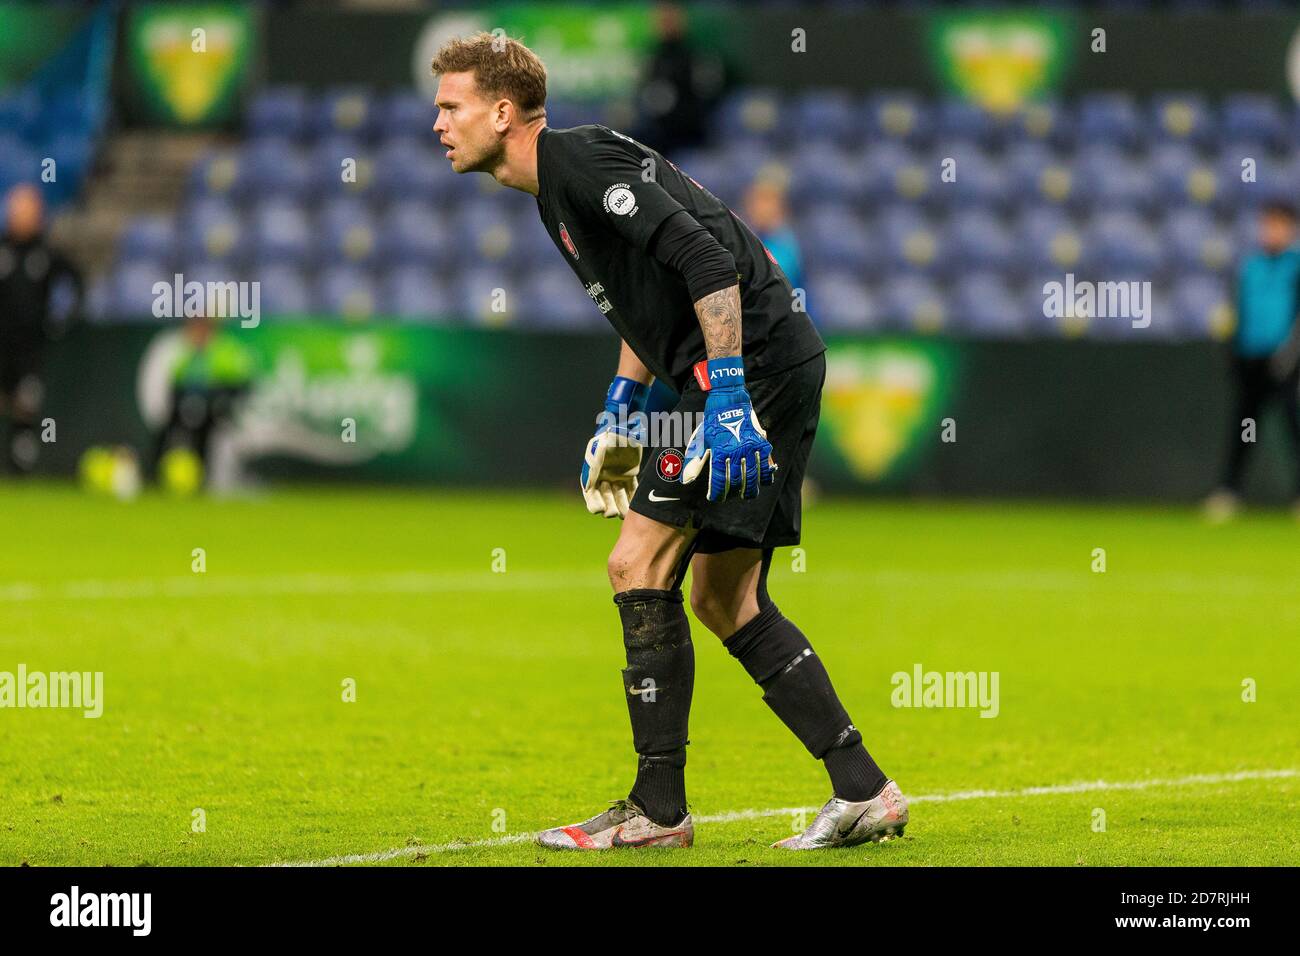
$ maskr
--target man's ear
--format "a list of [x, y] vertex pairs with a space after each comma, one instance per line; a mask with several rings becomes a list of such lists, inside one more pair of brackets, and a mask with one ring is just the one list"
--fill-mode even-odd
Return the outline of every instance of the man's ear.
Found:
[[504, 98], [495, 102], [493, 110], [493, 123], [495, 130], [499, 133], [505, 133], [514, 122], [514, 104], [509, 100]]

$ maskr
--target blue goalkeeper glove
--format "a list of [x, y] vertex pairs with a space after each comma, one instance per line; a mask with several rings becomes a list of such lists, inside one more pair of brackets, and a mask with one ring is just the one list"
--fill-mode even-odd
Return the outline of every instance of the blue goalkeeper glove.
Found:
[[739, 496], [749, 500], [758, 496], [760, 484], [772, 484], [777, 466], [771, 458], [772, 447], [754, 411], [744, 381], [743, 359], [739, 356], [708, 360], [706, 368], [708, 389], [703, 421], [693, 434], [686, 450], [682, 479], [683, 483], [692, 483], [707, 467], [709, 481], [707, 500], [714, 501]]
[[636, 489], [645, 437], [645, 419], [643, 414], [650, 387], [632, 379], [619, 376], [612, 381], [607, 393], [603, 412], [598, 416], [596, 432], [587, 444], [580, 476], [580, 486], [589, 512], [607, 517], [625, 517], [630, 501]]

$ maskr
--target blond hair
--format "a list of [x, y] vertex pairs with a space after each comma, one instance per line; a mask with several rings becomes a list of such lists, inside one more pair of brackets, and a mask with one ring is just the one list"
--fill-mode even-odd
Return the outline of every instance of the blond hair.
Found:
[[491, 98], [506, 98], [515, 103], [525, 122], [545, 116], [546, 84], [546, 68], [536, 54], [519, 41], [499, 34], [480, 32], [474, 35], [450, 40], [439, 49], [431, 65], [434, 74], [471, 72], [480, 93]]

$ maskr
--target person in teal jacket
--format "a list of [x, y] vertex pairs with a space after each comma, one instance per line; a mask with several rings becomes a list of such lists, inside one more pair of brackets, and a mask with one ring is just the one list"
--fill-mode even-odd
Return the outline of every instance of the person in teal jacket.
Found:
[[1280, 402], [1298, 462], [1293, 492], [1300, 518], [1300, 329], [1295, 321], [1300, 307], [1300, 248], [1296, 248], [1297, 212], [1290, 204], [1276, 200], [1262, 207], [1259, 223], [1259, 249], [1243, 258], [1237, 276], [1237, 327], [1232, 342], [1237, 395], [1229, 431], [1228, 455], [1221, 486], [1206, 503], [1212, 517], [1228, 517], [1239, 505], [1248, 455], [1254, 446], [1261, 412], [1274, 402]]

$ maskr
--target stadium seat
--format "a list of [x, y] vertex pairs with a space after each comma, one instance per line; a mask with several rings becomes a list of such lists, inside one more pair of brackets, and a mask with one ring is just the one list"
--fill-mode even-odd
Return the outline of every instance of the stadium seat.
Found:
[[771, 144], [779, 132], [785, 129], [785, 107], [780, 94], [773, 91], [754, 88], [744, 88], [728, 94], [718, 108], [717, 117], [721, 142], [750, 137]]
[[1184, 92], [1155, 95], [1151, 102], [1148, 128], [1152, 131], [1157, 142], [1173, 142], [1204, 146], [1213, 142], [1216, 134], [1214, 115], [1206, 97], [1201, 93]]
[[912, 91], [883, 91], [867, 95], [863, 108], [864, 125], [867, 135], [866, 141], [873, 144], [892, 142], [917, 147], [927, 145], [934, 133], [933, 111], [928, 102]]
[[399, 90], [390, 94], [377, 104], [376, 115], [376, 132], [379, 138], [384, 140], [402, 138], [422, 141], [432, 146], [437, 141], [432, 129], [437, 117], [437, 108], [425, 96], [413, 90]]
[[269, 315], [283, 315], [306, 314], [315, 311], [310, 284], [303, 270], [287, 265], [269, 265], [251, 272], [251, 279], [259, 283], [260, 306], [263, 313]]
[[861, 139], [854, 97], [846, 90], [832, 89], [810, 89], [799, 94], [794, 99], [789, 112], [790, 127], [801, 147], [808, 148], [815, 145], [828, 144], [842, 148], [855, 146]]
[[1249, 93], [1239, 93], [1226, 96], [1223, 101], [1221, 116], [1221, 138], [1226, 142], [1243, 141], [1259, 142], [1269, 149], [1282, 149], [1289, 145], [1289, 133], [1287, 120], [1276, 98], [1267, 94]]
[[827, 331], [840, 332], [865, 332], [881, 328], [881, 318], [877, 304], [867, 284], [854, 272], [839, 270], [825, 270], [811, 277], [809, 282], [810, 296], [813, 304], [810, 312], [818, 326]]
[[125, 259], [155, 259], [159, 261], [166, 261], [176, 254], [178, 243], [178, 231], [171, 215], [139, 215], [129, 222], [119, 238], [117, 246], [117, 255]]
[[286, 137], [295, 140], [303, 138], [307, 130], [308, 110], [308, 96], [302, 88], [290, 86], [279, 86], [262, 89], [251, 101], [246, 111], [246, 130], [251, 139], [266, 136]]
[[924, 277], [903, 275], [890, 278], [883, 284], [880, 297], [880, 318], [886, 327], [901, 331], [930, 334], [940, 331], [948, 324], [949, 310], [943, 295], [934, 283]]
[[1085, 94], [1082, 98], [1078, 109], [1077, 134], [1079, 141], [1085, 143], [1104, 143], [1127, 149], [1135, 148], [1142, 139], [1144, 121], [1134, 95], [1118, 92]]
[[1161, 231], [1161, 240], [1169, 255], [1171, 267], [1179, 274], [1200, 274], [1210, 272], [1224, 272], [1231, 267], [1233, 260], [1233, 245], [1229, 232], [1217, 225], [1212, 215], [1203, 209], [1193, 208], [1173, 209], [1166, 218]]
[[1086, 268], [1101, 278], [1110, 279], [1122, 272], [1135, 274], [1142, 279], [1155, 279], [1165, 266], [1164, 251], [1162, 245], [1154, 231], [1143, 218], [1134, 213], [1125, 211], [1109, 211], [1096, 214], [1085, 230]]
[[1177, 333], [1181, 338], [1223, 340], [1230, 336], [1235, 326], [1235, 317], [1229, 283], [1220, 275], [1186, 275], [1176, 283], [1173, 291], [1172, 302]]
[[863, 179], [862, 196], [871, 205], [900, 201], [922, 201], [934, 192], [939, 170], [925, 158], [899, 142], [885, 142], [868, 147], [860, 167]]
[[532, 327], [577, 330], [602, 328], [608, 323], [568, 268], [561, 265], [539, 269], [527, 275], [517, 293], [517, 321]]
[[345, 134], [367, 140], [372, 134], [378, 118], [373, 94], [363, 87], [340, 87], [328, 91], [309, 102], [306, 121], [308, 135], [312, 138], [319, 138], [332, 134]]
[[366, 320], [379, 313], [379, 296], [376, 284], [368, 272], [351, 265], [339, 265], [323, 269], [317, 276], [315, 296], [321, 308], [327, 313], [351, 321]]
[[1079, 268], [1085, 260], [1085, 248], [1083, 234], [1060, 208], [1055, 206], [1031, 206], [1021, 210], [1016, 223], [1016, 255], [1026, 273], [1061, 274]]
[[380, 221], [377, 253], [380, 260], [398, 266], [415, 266], [427, 269], [435, 269], [447, 264], [455, 257], [456, 251], [446, 217], [438, 213], [432, 204], [414, 201], [395, 204]]
[[260, 265], [283, 264], [304, 268], [312, 265], [315, 259], [315, 231], [305, 210], [297, 204], [283, 200], [272, 200], [252, 208], [249, 225], [250, 247], [253, 261]]
[[289, 141], [281, 139], [261, 139], [252, 142], [245, 148], [239, 168], [240, 194], [253, 202], [269, 199], [303, 199], [309, 197], [311, 182], [308, 165], [303, 151]]
[[381, 314], [405, 320], [424, 321], [451, 317], [451, 301], [450, 294], [442, 282], [427, 269], [419, 266], [404, 265], [388, 270], [381, 279], [379, 294]]
[[865, 271], [872, 271], [877, 259], [871, 233], [865, 222], [850, 210], [839, 204], [833, 203], [812, 208], [799, 219], [796, 231], [806, 258], [817, 263], [820, 268], [841, 270], [859, 274]]
[[1075, 194], [1075, 204], [1085, 204], [1091, 208], [1150, 211], [1156, 200], [1153, 177], [1143, 159], [1131, 157], [1113, 146], [1104, 144], [1086, 147], [1076, 154], [1075, 165], [1080, 188]]
[[863, 197], [864, 180], [861, 156], [825, 142], [811, 144], [806, 151], [803, 160], [794, 168], [789, 187], [789, 198], [792, 205], [801, 206], [817, 203], [832, 202], [853, 206]]
[[948, 252], [940, 266], [950, 266], [955, 271], [980, 271], [999, 270], [1005, 273], [1016, 270], [1018, 262], [1016, 245], [1009, 230], [996, 215], [986, 209], [969, 209], [956, 212], [946, 225]]
[[1014, 337], [1024, 333], [1028, 325], [1027, 318], [1003, 274], [992, 272], [979, 272], [963, 277], [955, 283], [950, 301], [951, 329], [971, 335], [985, 337]]

